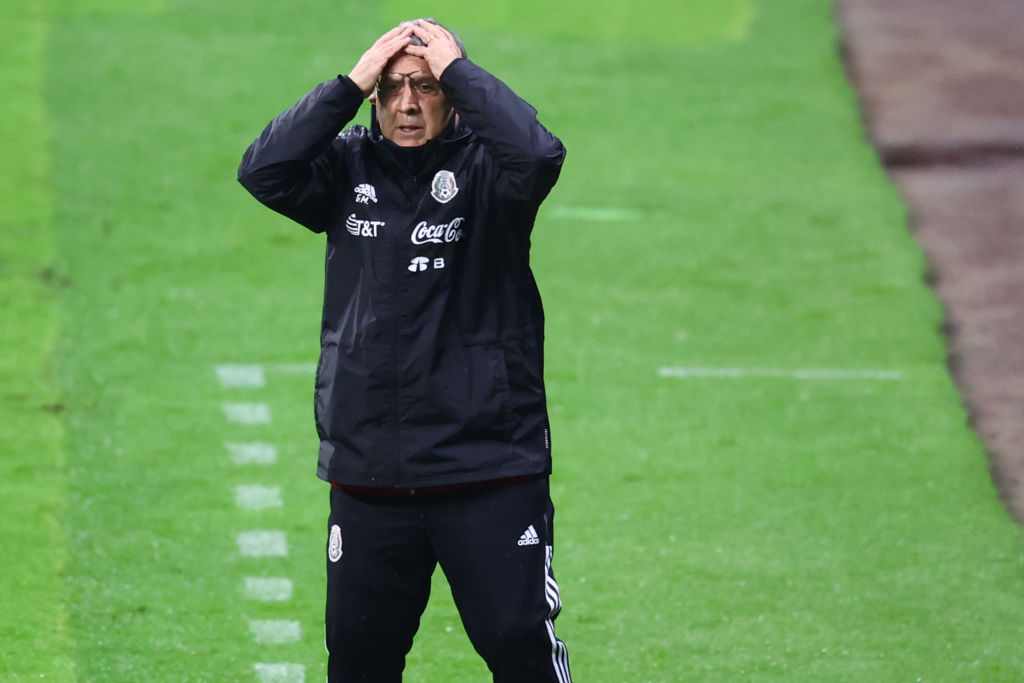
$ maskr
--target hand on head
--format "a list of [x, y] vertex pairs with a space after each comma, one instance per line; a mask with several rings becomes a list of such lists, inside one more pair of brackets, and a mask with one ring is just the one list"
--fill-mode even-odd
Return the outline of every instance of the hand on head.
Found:
[[392, 59], [403, 52], [411, 42], [414, 28], [410, 25], [400, 25], [383, 34], [361, 57], [349, 73], [349, 77], [360, 89], [366, 97], [370, 97], [383, 70]]
[[[437, 80], [451, 62], [462, 56], [462, 52], [449, 32], [441, 26], [422, 20], [411, 23], [402, 24], [383, 34], [362, 56], [349, 73], [349, 77], [361, 90], [366, 97], [370, 96], [385, 67], [398, 56], [404, 53], [424, 59]], [[412, 40], [414, 35], [423, 42], [423, 46], [413, 45]]]
[[410, 43], [405, 49], [406, 53], [424, 59], [428, 64], [435, 78], [439, 80], [445, 69], [456, 59], [462, 56], [462, 52], [456, 43], [451, 33], [441, 26], [419, 19], [412, 28], [413, 32], [426, 46], [419, 46]]

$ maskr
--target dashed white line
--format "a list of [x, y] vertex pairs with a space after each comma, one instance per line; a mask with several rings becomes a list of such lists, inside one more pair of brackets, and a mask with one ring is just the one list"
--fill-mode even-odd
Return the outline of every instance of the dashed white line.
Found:
[[284, 374], [314, 374], [317, 369], [317, 363], [280, 363], [269, 366], [269, 369]]
[[293, 590], [292, 582], [288, 578], [270, 577], [245, 577], [245, 596], [251, 599], [263, 602], [282, 602], [291, 599]]
[[[286, 532], [275, 530], [253, 530], [237, 533], [236, 540], [241, 556], [259, 558], [287, 556], [288, 552]], [[249, 620], [249, 628], [255, 642], [262, 645], [292, 643], [302, 640], [301, 625], [297, 620]], [[224, 364], [216, 366], [216, 373], [223, 388], [259, 389], [266, 386], [266, 377], [263, 365]], [[282, 602], [292, 599], [293, 587], [290, 579], [278, 577], [245, 577], [245, 597], [262, 602]], [[281, 487], [276, 486], [240, 485], [234, 488], [235, 505], [244, 510], [255, 511], [283, 506]], [[277, 450], [273, 445], [261, 442], [231, 443], [225, 445], [235, 465], [269, 465], [277, 461]], [[232, 423], [247, 425], [269, 424], [272, 420], [269, 404], [254, 402], [227, 402], [221, 405], [225, 419]], [[294, 663], [256, 663], [252, 667], [258, 679], [265, 683], [305, 683], [305, 669], [303, 665]], [[288, 366], [275, 368], [284, 372], [306, 372], [310, 366], [296, 364], [293, 370]]]
[[286, 620], [250, 620], [249, 627], [256, 643], [264, 644], [281, 644], [297, 642], [301, 639], [301, 626], [299, 622]]
[[749, 367], [690, 367], [664, 366], [657, 369], [658, 377], [683, 379], [696, 378], [718, 378], [733, 379], [756, 378], [778, 378], [802, 380], [861, 380], [894, 381], [901, 380], [905, 377], [901, 371], [843, 369], [829, 368], [780, 369]]
[[590, 221], [635, 221], [643, 217], [642, 213], [636, 209], [626, 208], [567, 206], [555, 206], [548, 211], [548, 215], [554, 218]]
[[222, 406], [226, 420], [233, 423], [249, 425], [266, 424], [272, 421], [270, 409], [268, 405], [264, 403], [226, 403]]
[[273, 445], [259, 442], [251, 443], [226, 443], [225, 445], [230, 454], [232, 461], [238, 465], [270, 465], [277, 461], [277, 450]]
[[216, 372], [222, 387], [259, 388], [266, 386], [265, 374], [262, 365], [242, 365], [229, 364], [216, 366]]
[[242, 485], [235, 487], [235, 500], [238, 507], [245, 510], [261, 510], [276, 507], [282, 507], [283, 503], [280, 487], [274, 486]]
[[238, 533], [236, 539], [239, 550], [242, 555], [248, 557], [282, 557], [288, 555], [286, 532], [274, 530], [253, 530]]
[[305, 679], [305, 667], [299, 664], [289, 663], [258, 663], [254, 665], [254, 670], [258, 678], [261, 683], [304, 683]]

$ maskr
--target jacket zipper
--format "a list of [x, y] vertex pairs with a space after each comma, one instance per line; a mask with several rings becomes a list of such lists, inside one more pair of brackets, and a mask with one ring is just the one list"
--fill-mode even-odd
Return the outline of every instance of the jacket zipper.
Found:
[[394, 461], [394, 477], [393, 486], [397, 486], [401, 480], [401, 452], [399, 423], [400, 417], [399, 395], [400, 383], [399, 376], [398, 351], [400, 318], [399, 293], [399, 282], [401, 275], [400, 249], [397, 240], [392, 237], [391, 242], [393, 266], [392, 301], [393, 315], [391, 353], [392, 373], [392, 429]]
[[[401, 307], [399, 303], [401, 279], [404, 275], [403, 268], [407, 267], [402, 261], [401, 239], [393, 239], [392, 243], [393, 253], [393, 292], [394, 319], [392, 329], [392, 346], [393, 398], [393, 435], [395, 460], [393, 484], [397, 486], [401, 481], [402, 475], [402, 458], [400, 430], [400, 393], [399, 352], [401, 313]], [[419, 192], [417, 176], [411, 176], [411, 194], [406, 194], [405, 201], [408, 208], [414, 209], [417, 203]]]

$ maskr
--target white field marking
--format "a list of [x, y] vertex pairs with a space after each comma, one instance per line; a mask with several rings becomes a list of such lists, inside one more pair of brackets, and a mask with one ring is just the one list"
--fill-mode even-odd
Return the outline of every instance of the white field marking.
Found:
[[601, 207], [557, 206], [552, 208], [546, 213], [554, 218], [590, 221], [604, 221], [608, 222], [619, 221], [634, 221], [643, 218], [643, 213], [635, 209], [623, 208]]
[[280, 363], [269, 366], [269, 369], [283, 374], [315, 374], [317, 367], [317, 363]]
[[254, 670], [258, 678], [261, 683], [305, 683], [305, 669], [303, 665], [291, 663], [258, 663], [254, 665]]
[[249, 628], [256, 642], [262, 644], [281, 644], [297, 642], [301, 639], [301, 626], [298, 621], [282, 620], [249, 620]]
[[216, 366], [216, 371], [222, 387], [261, 388], [266, 385], [265, 373], [262, 365], [245, 365], [228, 364]]
[[283, 602], [291, 599], [293, 589], [292, 582], [286, 578], [245, 577], [245, 597], [263, 602]]
[[250, 425], [263, 424], [271, 423], [272, 419], [269, 406], [264, 403], [225, 403], [222, 407], [227, 421], [234, 423]]
[[742, 367], [694, 367], [665, 366], [657, 368], [658, 377], [683, 379], [694, 378], [719, 378], [734, 379], [757, 378], [777, 378], [803, 380], [860, 380], [895, 381], [904, 379], [903, 373], [899, 371], [839, 369], [831, 368], [814, 368], [788, 370], [768, 368]]
[[270, 465], [277, 461], [277, 452], [275, 447], [271, 444], [256, 442], [252, 443], [226, 443], [225, 445], [230, 453], [232, 461], [238, 465]]
[[282, 531], [270, 530], [255, 530], [237, 533], [236, 541], [241, 555], [248, 557], [282, 557], [288, 555], [286, 533]]
[[276, 486], [241, 485], [235, 487], [235, 502], [238, 507], [245, 510], [260, 510], [275, 507], [283, 507], [281, 488]]

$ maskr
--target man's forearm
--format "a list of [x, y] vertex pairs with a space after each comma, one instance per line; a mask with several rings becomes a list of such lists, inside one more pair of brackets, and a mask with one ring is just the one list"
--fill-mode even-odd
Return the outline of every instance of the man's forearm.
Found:
[[332, 180], [329, 153], [332, 142], [357, 112], [363, 99], [361, 91], [349, 78], [342, 76], [319, 85], [294, 105], [273, 119], [245, 152], [238, 170], [238, 181], [255, 197], [268, 206], [312, 228], [323, 210], [323, 198], [327, 196]]
[[566, 152], [560, 140], [548, 131], [537, 119], [537, 111], [495, 76], [466, 59], [459, 59], [452, 63], [442, 75], [441, 83], [445, 93], [457, 113], [490, 150], [498, 165], [513, 176], [513, 182], [518, 186], [533, 185], [537, 173], [546, 177], [539, 179], [543, 185], [553, 184]]

